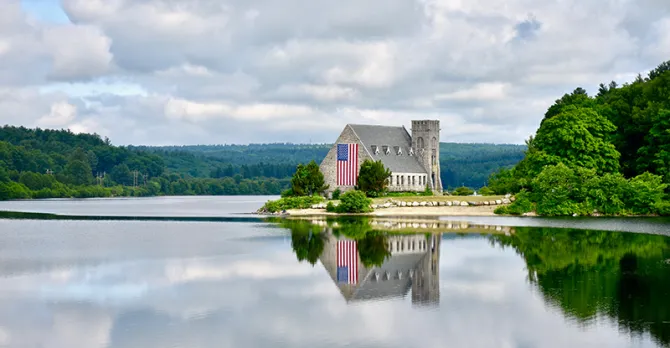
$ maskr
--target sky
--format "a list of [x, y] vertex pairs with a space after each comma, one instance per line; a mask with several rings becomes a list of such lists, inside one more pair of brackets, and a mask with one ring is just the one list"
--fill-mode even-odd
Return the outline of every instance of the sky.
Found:
[[614, 80], [622, 84], [670, 59], [670, 2], [666, 0], [385, 0], [282, 0], [1, 0], [0, 5], [0, 124], [98, 133], [118, 145], [229, 144], [280, 142], [307, 143], [333, 143], [346, 123], [401, 125], [409, 128], [412, 119], [440, 119], [442, 142], [522, 143], [535, 132], [546, 109], [559, 97], [581, 86], [593, 95], [599, 84]]

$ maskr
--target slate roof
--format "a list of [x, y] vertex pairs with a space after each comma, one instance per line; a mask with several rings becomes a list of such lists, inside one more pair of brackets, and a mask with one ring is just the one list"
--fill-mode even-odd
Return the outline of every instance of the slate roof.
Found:
[[[363, 301], [373, 299], [400, 297], [406, 296], [411, 287], [412, 281], [408, 273], [409, 270], [414, 270], [418, 268], [422, 259], [428, 254], [424, 252], [422, 253], [400, 254], [393, 255], [388, 259], [378, 268], [373, 269], [367, 277], [357, 286], [355, 292], [346, 300], [353, 301]], [[382, 280], [383, 274], [388, 271], [392, 279]], [[375, 281], [374, 277], [374, 273], [379, 273], [380, 279]], [[402, 273], [402, 278], [398, 280], [397, 275], [398, 270]]]
[[[416, 153], [412, 156], [409, 155], [411, 145], [411, 136], [404, 127], [400, 127], [373, 125], [366, 125], [348, 124], [364, 145], [368, 153], [372, 156], [375, 161], [382, 160], [382, 163], [394, 173], [428, 173], [420, 163]], [[387, 156], [383, 150], [383, 146], [388, 146], [391, 151]], [[372, 148], [373, 145], [378, 146], [379, 150], [379, 154], [375, 154]], [[402, 149], [402, 155], [397, 155], [397, 148]]]

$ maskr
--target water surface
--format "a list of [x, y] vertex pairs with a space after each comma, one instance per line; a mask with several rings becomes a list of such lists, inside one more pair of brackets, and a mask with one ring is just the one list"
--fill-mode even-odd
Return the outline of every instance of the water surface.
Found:
[[[90, 207], [88, 201], [2, 202], [0, 209], [81, 215], [85, 214], [127, 216], [138, 210], [144, 216], [234, 216], [226, 221], [161, 221], [0, 219], [0, 347], [488, 347], [664, 347], [670, 345], [670, 237], [656, 234], [670, 229], [665, 220], [628, 219], [589, 221], [521, 219], [445, 218], [441, 222], [411, 221], [404, 223], [362, 219], [305, 221], [235, 218], [261, 205], [267, 197], [96, 200]], [[611, 231], [578, 228], [594, 223]], [[634, 229], [637, 233], [614, 231]]]

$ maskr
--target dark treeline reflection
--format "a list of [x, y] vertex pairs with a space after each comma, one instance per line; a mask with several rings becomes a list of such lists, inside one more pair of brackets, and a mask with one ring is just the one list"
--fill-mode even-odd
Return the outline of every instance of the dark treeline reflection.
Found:
[[527, 265], [529, 281], [538, 287], [547, 302], [561, 309], [564, 314], [583, 324], [588, 324], [597, 316], [605, 315], [619, 325], [619, 329], [634, 334], [649, 333], [662, 346], [670, 345], [670, 264], [670, 238], [658, 235], [545, 228], [517, 228], [512, 235], [491, 235], [492, 243], [505, 247], [512, 247], [523, 257]]
[[[517, 227], [500, 233], [489, 233], [474, 229], [462, 232], [489, 237], [491, 247], [512, 248], [525, 260], [529, 282], [540, 290], [547, 304], [558, 309], [568, 318], [584, 326], [592, 324], [596, 318], [606, 318], [621, 331], [634, 335], [650, 334], [661, 346], [670, 346], [670, 238], [660, 235], [552, 228]], [[438, 232], [398, 233], [374, 229], [369, 219], [352, 218], [315, 222], [297, 220], [284, 220], [279, 223], [291, 231], [293, 249], [299, 261], [305, 261], [315, 265], [319, 260], [328, 269], [329, 257], [324, 257], [333, 246], [332, 240], [351, 240], [356, 242], [361, 267], [358, 287], [363, 288], [370, 279], [366, 272], [398, 281], [404, 274], [390, 274], [401, 268], [409, 269], [407, 284], [400, 286], [415, 289], [418, 283], [431, 283], [431, 286], [420, 285], [417, 296], [429, 298], [435, 303], [439, 302], [439, 257], [440, 241], [447, 242], [456, 232], [442, 230]], [[402, 258], [415, 252], [416, 245], [422, 247], [414, 253], [420, 257], [410, 262], [410, 266], [400, 266]], [[333, 265], [331, 275], [349, 301], [345, 289], [341, 285]], [[413, 277], [414, 273], [428, 274], [429, 278]], [[353, 289], [351, 297], [361, 290]], [[383, 293], [383, 289], [376, 288], [376, 292]], [[441, 246], [448, 251], [449, 244]]]
[[413, 305], [435, 305], [439, 303], [439, 249], [441, 238], [441, 233], [406, 234], [390, 233], [386, 231], [373, 229], [368, 219], [362, 218], [339, 218], [317, 223], [301, 220], [279, 220], [280, 225], [291, 230], [292, 248], [298, 260], [308, 262], [314, 266], [318, 260], [331, 277], [347, 302], [375, 300], [390, 298], [404, 297], [411, 291]]

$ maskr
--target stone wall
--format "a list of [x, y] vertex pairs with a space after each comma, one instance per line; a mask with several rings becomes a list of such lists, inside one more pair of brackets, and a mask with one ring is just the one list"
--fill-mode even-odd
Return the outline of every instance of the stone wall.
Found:
[[[326, 193], [329, 196], [338, 187], [337, 182], [337, 144], [342, 143], [355, 143], [359, 145], [358, 158], [358, 167], [367, 159], [373, 160], [372, 158], [367, 152], [364, 145], [360, 142], [358, 138], [350, 127], [346, 126], [343, 131], [337, 139], [320, 165], [320, 169], [324, 176], [325, 185], [329, 185], [329, 188]], [[339, 186], [340, 190], [343, 192], [354, 189], [354, 186]]]
[[410, 191], [417, 192], [423, 192], [428, 181], [428, 177], [427, 174], [409, 173], [393, 173], [389, 183], [387, 187], [390, 192], [406, 192]]

